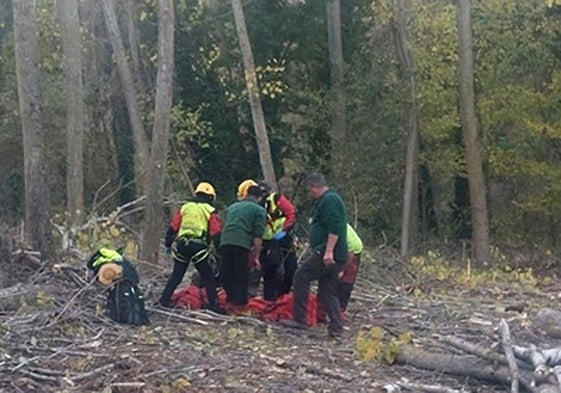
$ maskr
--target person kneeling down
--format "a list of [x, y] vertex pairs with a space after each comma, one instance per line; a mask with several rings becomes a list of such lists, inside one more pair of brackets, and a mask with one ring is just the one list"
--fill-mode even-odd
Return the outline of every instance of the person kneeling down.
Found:
[[93, 254], [87, 263], [87, 267], [95, 273], [99, 281], [108, 288], [107, 292], [106, 315], [115, 322], [133, 325], [145, 325], [149, 324], [149, 319], [145, 309], [144, 298], [142, 292], [138, 286], [139, 282], [139, 277], [137, 272], [132, 263], [123, 257], [120, 252], [107, 248], [101, 248]]

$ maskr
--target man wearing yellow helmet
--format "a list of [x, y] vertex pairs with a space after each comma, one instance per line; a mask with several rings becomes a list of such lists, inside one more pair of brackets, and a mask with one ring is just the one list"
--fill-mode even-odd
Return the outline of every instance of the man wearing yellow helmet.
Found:
[[208, 300], [208, 309], [218, 312], [223, 312], [218, 305], [216, 290], [216, 281], [213, 269], [209, 263], [209, 246], [211, 241], [221, 232], [222, 224], [212, 205], [217, 195], [214, 188], [209, 182], [202, 182], [197, 185], [194, 198], [183, 205], [173, 218], [167, 231], [165, 241], [166, 251], [171, 252], [174, 262], [173, 271], [164, 289], [159, 302], [163, 307], [171, 307], [171, 297], [174, 291], [181, 282], [191, 261], [199, 273], [205, 288]]
[[257, 186], [258, 186], [258, 184], [255, 180], [251, 179], [246, 179], [240, 183], [237, 190], [237, 194], [238, 200], [244, 200], [247, 196], [248, 191], [250, 187]]
[[253, 186], [250, 182], [242, 182], [238, 188], [238, 195], [244, 199], [234, 203], [227, 208], [224, 227], [222, 232], [220, 246], [222, 257], [222, 268], [221, 273], [222, 283], [227, 295], [228, 302], [237, 306], [245, 306], [248, 302], [248, 292], [250, 264], [257, 270], [260, 266], [259, 258], [266, 219], [266, 210], [259, 204], [262, 192], [255, 181]]

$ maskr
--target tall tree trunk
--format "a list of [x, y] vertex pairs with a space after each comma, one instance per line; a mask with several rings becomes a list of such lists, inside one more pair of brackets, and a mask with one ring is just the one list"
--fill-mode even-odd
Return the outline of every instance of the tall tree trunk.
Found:
[[83, 150], [84, 128], [85, 120], [81, 56], [81, 41], [80, 24], [78, 12], [78, 0], [60, 0], [59, 9], [62, 31], [62, 41], [65, 58], [65, 81], [67, 117], [67, 134], [66, 181], [67, 209], [70, 216], [70, 223], [74, 224], [79, 212], [83, 212], [84, 205], [83, 164]]
[[332, 177], [335, 183], [342, 187], [348, 177], [345, 151], [346, 141], [346, 105], [344, 85], [344, 67], [342, 42], [341, 21], [340, 0], [330, 0], [327, 5], [328, 45], [329, 55], [331, 90], [331, 134], [330, 163]]
[[488, 215], [486, 196], [486, 189], [478, 139], [477, 123], [475, 111], [473, 44], [470, 15], [470, 0], [457, 0], [457, 19], [459, 43], [459, 107], [467, 166], [467, 172], [470, 191], [470, 200], [473, 230], [473, 236], [472, 241], [474, 249], [474, 255], [476, 263], [481, 264], [485, 262], [490, 262], [490, 249]]
[[410, 2], [405, 0], [399, 0], [397, 6], [397, 17], [394, 23], [394, 32], [397, 49], [404, 76], [407, 81], [409, 92], [409, 103], [406, 126], [407, 132], [405, 165], [404, 195], [403, 200], [401, 238], [401, 257], [409, 257], [415, 245], [416, 237], [418, 233], [418, 186], [419, 182], [418, 173], [419, 135], [417, 125], [417, 111], [415, 70], [414, 61], [411, 56], [408, 37], [408, 26], [410, 18]]
[[129, 44], [132, 62], [135, 76], [136, 86], [142, 94], [146, 94], [148, 91], [144, 79], [144, 70], [141, 59], [138, 42], [138, 38], [134, 8], [134, 0], [126, 0], [124, 3], [128, 17], [127, 26]]
[[[83, 35], [83, 46], [82, 69], [84, 85], [85, 99], [85, 139], [90, 138], [90, 134], [94, 133], [98, 129], [100, 108], [99, 105], [89, 105], [86, 103], [93, 102], [98, 103], [102, 84], [99, 77], [100, 63], [101, 54], [100, 41], [105, 43], [105, 39], [100, 39], [98, 34], [99, 30], [98, 23], [100, 16], [100, 9], [97, 0], [86, 0], [80, 5], [79, 14], [80, 20], [82, 21]], [[85, 170], [88, 171], [88, 160], [86, 157]], [[85, 176], [86, 188], [88, 184], [88, 175]], [[86, 149], [85, 156], [88, 153]]]
[[238, 38], [242, 55], [246, 82], [253, 121], [262, 172], [265, 180], [276, 190], [277, 186], [276, 178], [266, 126], [262, 107], [260, 99], [260, 92], [250, 43], [249, 39], [241, 0], [231, 0]]
[[166, 168], [166, 160], [168, 147], [172, 100], [172, 90], [174, 58], [174, 15], [173, 0], [158, 0], [158, 66], [156, 87], [155, 116], [152, 137], [151, 155], [148, 170], [148, 179], [146, 191], [147, 196], [143, 230], [143, 237], [141, 255], [142, 259], [154, 262], [158, 261], [160, 233], [162, 229], [163, 197]]
[[143, 193], [146, 188], [147, 176], [147, 165], [149, 158], [149, 149], [148, 142], [142, 121], [131, 73], [126, 57], [121, 33], [117, 21], [113, 0], [101, 0], [106, 25], [113, 50], [120, 79], [126, 103], [133, 134], [135, 153], [135, 177], [137, 181], [137, 189], [142, 187]]
[[[116, 131], [114, 125], [115, 118], [114, 107], [109, 104], [109, 100], [104, 99], [99, 101], [106, 104], [102, 106], [103, 112], [99, 111], [99, 116], [97, 120], [97, 130], [103, 133], [106, 138], [108, 152], [111, 159], [112, 167], [114, 168], [112, 180], [119, 182], [120, 177], [119, 162], [119, 152], [117, 146], [115, 135]], [[104, 89], [103, 89], [100, 95], [107, 94]]]
[[42, 111], [40, 99], [39, 72], [38, 66], [39, 54], [36, 27], [36, 17], [35, 2], [26, 0], [13, 0], [14, 33], [15, 41], [15, 53], [19, 107], [23, 139], [24, 159], [25, 195], [25, 227], [27, 240], [47, 258], [52, 256], [53, 248], [50, 223], [50, 200], [47, 182], [44, 146], [44, 131], [42, 125]]

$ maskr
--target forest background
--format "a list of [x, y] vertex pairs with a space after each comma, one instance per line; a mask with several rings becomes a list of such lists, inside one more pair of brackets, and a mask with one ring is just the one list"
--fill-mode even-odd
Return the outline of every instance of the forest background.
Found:
[[[506, 248], [556, 252], [561, 230], [561, 6], [545, 1], [488, 0], [482, 1], [408, 0], [248, 0], [104, 1], [36, 0], [32, 17], [37, 33], [37, 77], [41, 115], [40, 146], [45, 168], [40, 181], [46, 182], [40, 198], [26, 201], [25, 150], [22, 125], [21, 97], [18, 107], [17, 38], [18, 14], [12, 13], [23, 0], [0, 0], [0, 145], [0, 224], [11, 229], [26, 219], [25, 232], [41, 219], [27, 204], [34, 203], [56, 229], [53, 241], [41, 242], [31, 233], [31, 244], [42, 250], [68, 246], [68, 235], [93, 247], [129, 236], [137, 239], [162, 238], [170, 210], [189, 197], [196, 181], [211, 181], [217, 189], [219, 209], [234, 201], [237, 184], [243, 179], [269, 177], [264, 161], [254, 101], [249, 102], [253, 88], [234, 11], [241, 5], [248, 35], [273, 170], [274, 180], [299, 207], [301, 228], [305, 228], [311, 205], [302, 189], [302, 177], [311, 170], [324, 172], [346, 201], [350, 219], [368, 245], [393, 244], [405, 256], [454, 245], [471, 245], [474, 207], [470, 202], [470, 174], [467, 163], [460, 66], [470, 63], [462, 57], [460, 11], [462, 4], [470, 6], [473, 56], [473, 84], [479, 158], [484, 188], [477, 191], [487, 206], [490, 259], [494, 250]], [[170, 31], [173, 35], [171, 109], [158, 102], [158, 85], [165, 86], [165, 73], [158, 70]], [[141, 229], [144, 190], [159, 189], [167, 204], [154, 210], [161, 219], [153, 229]], [[165, 176], [150, 176], [142, 164], [154, 163], [155, 145], [164, 140]], [[113, 10], [121, 37], [116, 37], [109, 19]], [[169, 137], [159, 132], [158, 123], [166, 129], [165, 111], [169, 116]], [[130, 84], [125, 77], [123, 66], [130, 70]], [[119, 39], [125, 62], [119, 58]], [[136, 102], [136, 119], [130, 100]], [[69, 136], [80, 128], [79, 138]], [[150, 186], [150, 179], [163, 183]]]

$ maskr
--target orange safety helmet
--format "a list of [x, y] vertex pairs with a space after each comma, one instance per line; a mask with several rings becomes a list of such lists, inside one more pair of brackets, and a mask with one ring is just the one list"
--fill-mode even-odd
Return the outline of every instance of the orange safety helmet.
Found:
[[216, 192], [214, 187], [208, 182], [200, 182], [197, 186], [195, 190], [195, 194], [198, 193], [203, 193], [209, 195], [213, 197], [213, 199], [216, 199]]
[[237, 191], [237, 198], [241, 200], [246, 198], [247, 194], [249, 188], [253, 186], [258, 186], [258, 183], [252, 179], [246, 179], [239, 184]]

